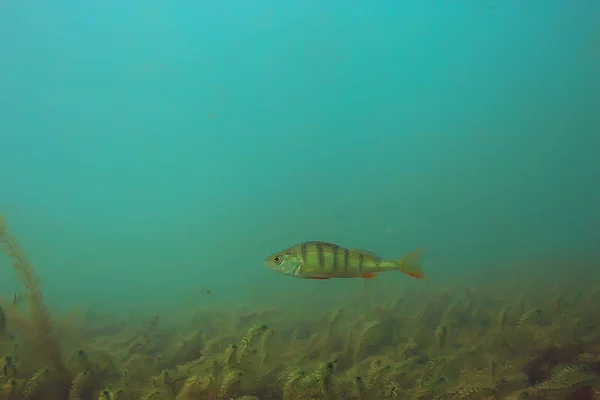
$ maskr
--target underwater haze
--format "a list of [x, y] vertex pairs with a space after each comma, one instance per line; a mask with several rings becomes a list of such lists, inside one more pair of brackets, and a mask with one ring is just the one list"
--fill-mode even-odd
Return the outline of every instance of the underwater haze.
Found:
[[600, 391], [600, 0], [298, 1], [83, 0], [39, 1], [3, 0], [0, 6], [0, 400], [594, 400]]
[[[422, 265], [429, 281], [445, 284], [467, 275], [484, 282], [510, 275], [509, 266], [533, 260], [566, 260], [546, 269], [539, 281], [568, 266], [567, 260], [598, 261], [598, 227], [600, 223], [600, 3], [596, 1], [282, 1], [196, 2], [184, 0], [112, 1], [3, 2], [0, 13], [0, 211], [38, 271], [47, 302], [55, 309], [68, 310], [94, 304], [110, 309], [168, 310], [178, 305], [227, 306], [277, 303], [291, 295], [301, 301], [315, 294], [362, 292], [364, 279], [319, 281], [291, 278], [264, 267], [263, 260], [275, 252], [304, 241], [319, 240], [372, 251], [390, 260], [423, 246], [427, 252]], [[0, 288], [5, 299], [21, 291], [7, 258], [0, 258]], [[385, 273], [370, 281], [393, 293], [395, 284], [423, 285], [402, 274]]]

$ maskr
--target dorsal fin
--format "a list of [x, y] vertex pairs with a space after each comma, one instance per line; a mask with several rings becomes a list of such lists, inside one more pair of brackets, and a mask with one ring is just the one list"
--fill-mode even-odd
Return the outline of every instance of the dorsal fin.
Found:
[[340, 247], [332, 243], [320, 241], [309, 241], [305, 243], [308, 244], [318, 244], [326, 246], [333, 246]]
[[375, 260], [381, 260], [382, 258], [374, 252], [360, 249], [352, 249], [352, 251], [354, 251], [362, 253], [374, 259]]

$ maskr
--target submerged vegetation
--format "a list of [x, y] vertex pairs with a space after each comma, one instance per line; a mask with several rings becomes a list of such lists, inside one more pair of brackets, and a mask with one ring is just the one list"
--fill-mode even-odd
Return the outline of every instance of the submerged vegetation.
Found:
[[600, 388], [600, 289], [593, 282], [574, 289], [565, 284], [554, 287], [535, 281], [521, 282], [526, 294], [517, 294], [517, 287], [470, 288], [465, 284], [444, 288], [431, 285], [411, 285], [414, 289], [395, 294], [392, 298], [361, 293], [344, 301], [344, 307], [313, 314], [273, 308], [252, 311], [201, 309], [181, 313], [180, 319], [170, 320], [158, 315], [145, 319], [88, 312], [84, 318], [58, 324], [45, 305], [38, 276], [21, 247], [0, 217], [0, 247], [9, 259], [25, 291], [26, 309], [22, 309], [6, 298], [0, 302], [0, 400], [50, 399], [89, 400], [125, 400], [282, 399], [347, 399], [366, 400], [389, 399], [593, 399]]

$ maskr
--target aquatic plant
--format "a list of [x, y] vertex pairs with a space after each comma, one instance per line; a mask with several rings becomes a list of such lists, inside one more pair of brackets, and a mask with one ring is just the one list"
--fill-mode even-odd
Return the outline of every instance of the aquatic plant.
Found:
[[[22, 248], [14, 237], [9, 232], [4, 217], [0, 216], [0, 248], [10, 260], [17, 277], [25, 289], [25, 297], [27, 301], [29, 318], [25, 321], [23, 334], [27, 339], [32, 356], [39, 357], [39, 363], [43, 365], [51, 365], [61, 377], [64, 392], [67, 388], [66, 384], [70, 381], [69, 373], [64, 365], [60, 347], [54, 335], [53, 320], [47, 307], [44, 303], [40, 284], [40, 280]], [[25, 390], [29, 393], [33, 391], [31, 383]]]
[[100, 305], [84, 319], [72, 321], [71, 330], [81, 333], [76, 343], [65, 344], [43, 299], [39, 278], [16, 239], [7, 231], [5, 221], [0, 218], [0, 242], [25, 290], [27, 309], [14, 306], [7, 300], [0, 300], [6, 322], [0, 342], [0, 400], [138, 400], [321, 399], [325, 400], [434, 399], [592, 399], [600, 389], [600, 291], [593, 285], [574, 288], [559, 282], [555, 291], [547, 291], [547, 282], [526, 281], [526, 292], [514, 286], [506, 287], [496, 284], [483, 290], [467, 282], [443, 288], [432, 284], [402, 291], [377, 291], [372, 283], [367, 297], [361, 289], [334, 306], [299, 312], [294, 303], [246, 311], [202, 307], [191, 310], [177, 310], [174, 316], [126, 314], [102, 314]]

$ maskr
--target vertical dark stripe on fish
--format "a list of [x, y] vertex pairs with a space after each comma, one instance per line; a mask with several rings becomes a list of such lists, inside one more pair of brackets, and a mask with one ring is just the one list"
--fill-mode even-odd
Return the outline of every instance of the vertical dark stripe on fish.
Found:
[[301, 246], [301, 258], [304, 262], [308, 261], [306, 260], [307, 252], [307, 245], [306, 243], [302, 243]]
[[349, 260], [350, 253], [348, 249], [344, 249], [344, 272], [348, 272]]
[[318, 264], [320, 268], [324, 268], [325, 264], [323, 249], [322, 245], [319, 243], [320, 244], [316, 244], [318, 256]]
[[359, 253], [359, 260], [358, 269], [359, 273], [362, 273], [363, 267], [363, 259], [364, 257], [362, 253]]
[[332, 268], [333, 272], [337, 272], [338, 262], [337, 256], [339, 247], [335, 244], [331, 246], [331, 248], [333, 259], [333, 264]]

